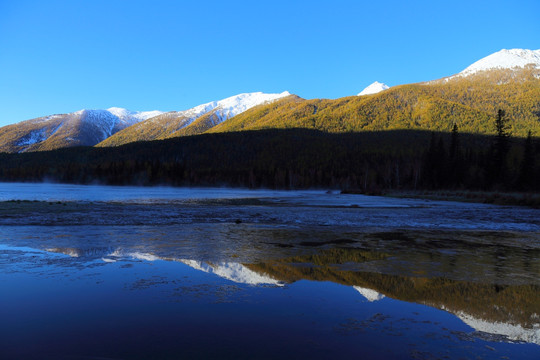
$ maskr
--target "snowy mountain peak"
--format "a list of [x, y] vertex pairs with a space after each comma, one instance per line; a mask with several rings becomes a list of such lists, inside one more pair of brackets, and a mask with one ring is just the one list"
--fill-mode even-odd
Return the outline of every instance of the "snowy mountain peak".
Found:
[[209, 102], [181, 112], [183, 116], [194, 120], [210, 112], [214, 111], [220, 122], [237, 115], [255, 106], [274, 101], [287, 96], [292, 95], [287, 91], [277, 94], [268, 94], [260, 92], [248, 93], [244, 93], [233, 96], [217, 101]]
[[163, 114], [163, 112], [155, 110], [153, 111], [133, 111], [122, 108], [116, 107], [112, 107], [104, 110], [102, 109], [83, 109], [66, 115], [90, 115], [91, 117], [102, 116], [100, 117], [114, 118], [118, 120], [123, 123], [133, 124], [134, 123], [145, 120], [149, 118]]
[[121, 120], [129, 123], [133, 123], [141, 121], [156, 116], [161, 115], [163, 112], [155, 110], [153, 111], [131, 111], [124, 108], [112, 107], [106, 110]]
[[216, 105], [227, 118], [230, 118], [251, 108], [258, 105], [274, 101], [276, 100], [291, 95], [286, 91], [279, 94], [266, 94], [261, 92], [249, 93], [245, 93], [234, 96], [218, 101]]
[[125, 109], [126, 108], [114, 107], [110, 107], [112, 108], [108, 108], [107, 111], [120, 118], [122, 117], [126, 117], [130, 115], [135, 112]]
[[527, 65], [532, 63], [535, 68], [540, 68], [540, 50], [516, 49], [503, 49], [499, 51], [483, 58], [474, 63], [462, 71], [458, 75], [466, 76], [474, 74], [480, 71], [496, 69], [504, 69], [523, 68]]
[[370, 85], [360, 92], [358, 95], [359, 96], [374, 94], [378, 93], [385, 90], [389, 89], [390, 87], [383, 83], [381, 83], [377, 81], [376, 81]]

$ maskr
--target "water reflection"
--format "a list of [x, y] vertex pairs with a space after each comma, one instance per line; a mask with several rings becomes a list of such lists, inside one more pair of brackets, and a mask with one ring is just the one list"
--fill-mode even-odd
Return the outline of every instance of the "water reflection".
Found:
[[[272, 242], [263, 242], [279, 251], [271, 252], [260, 251], [251, 258], [259, 261], [242, 263], [234, 261], [237, 255], [224, 261], [208, 261], [178, 257], [177, 248], [164, 248], [157, 243], [120, 248], [44, 248], [49, 252], [59, 253], [89, 262], [100, 260], [107, 263], [127, 260], [154, 261], [160, 260], [178, 262], [200, 271], [240, 284], [281, 286], [304, 280], [335, 283], [353, 287], [367, 301], [374, 302], [389, 298], [426, 305], [452, 313], [478, 332], [498, 336], [497, 340], [518, 341], [540, 344], [540, 284], [537, 276], [540, 263], [537, 249], [524, 252], [500, 240], [498, 245], [480, 247], [462, 239], [474, 237], [472, 233], [457, 233], [453, 235], [462, 241], [456, 241], [450, 246], [442, 240], [436, 254], [424, 251], [433, 250], [429, 243], [433, 238], [433, 234], [408, 234], [399, 232], [365, 233], [360, 241], [357, 233], [354, 241], [313, 237], [290, 246], [281, 246], [275, 233]], [[381, 241], [372, 244], [373, 250], [364, 247], [366, 239]], [[506, 235], [490, 233], [491, 241], [503, 236], [507, 240]], [[404, 264], [413, 274], [409, 275], [401, 271]], [[484, 244], [486, 234], [481, 234], [477, 241]], [[505, 262], [499, 261], [501, 250], [504, 249]], [[411, 263], [421, 264], [419, 268], [410, 267]], [[194, 253], [205, 254], [204, 250], [200, 249]], [[298, 229], [289, 234], [298, 236]], [[452, 276], [441, 276], [445, 271]], [[405, 239], [409, 241], [406, 246], [402, 246]], [[223, 253], [214, 248], [213, 253]], [[474, 266], [459, 266], [474, 263]]]
[[[349, 228], [305, 227], [273, 227], [248, 224], [188, 224], [180, 226], [162, 226], [98, 227], [94, 226], [48, 227], [0, 227], [0, 234], [13, 245], [36, 247], [79, 257], [83, 260], [100, 259], [108, 256], [111, 262], [118, 255], [127, 252], [152, 254], [161, 259], [173, 258], [194, 260], [215, 263], [233, 261], [248, 264], [264, 263], [271, 259], [280, 259], [300, 256], [299, 261], [322, 265], [330, 263], [339, 264], [340, 268], [360, 272], [366, 272], [413, 277], [443, 277], [448, 279], [505, 285], [530, 284], [540, 285], [540, 234], [520, 232], [404, 230], [380, 231], [353, 230]], [[332, 251], [333, 258], [327, 259]]]
[[[540, 345], [540, 285], [536, 284], [504, 285], [482, 282], [458, 281], [440, 277], [428, 277], [418, 276], [412, 277], [345, 270], [338, 265], [345, 263], [364, 261], [370, 257], [362, 254], [359, 261], [356, 249], [341, 248], [337, 253], [334, 249], [305, 257], [296, 257], [249, 265], [249, 267], [284, 281], [292, 282], [304, 279], [320, 281], [330, 281], [352, 286], [369, 301], [376, 301], [389, 297], [400, 300], [424, 304], [454, 313], [467, 324], [479, 331], [505, 336], [509, 339], [535, 343]], [[376, 252], [372, 257], [379, 257]]]
[[[290, 193], [156, 189], [141, 195], [141, 189], [112, 189], [95, 189], [89, 195], [79, 187], [47, 186], [37, 202], [31, 186], [17, 186], [28, 199], [0, 202], [0, 359], [124, 358], [339, 358], [501, 358], [538, 359], [540, 355], [540, 210], [465, 204], [371, 198], [317, 193]], [[16, 199], [7, 185], [5, 199]], [[68, 190], [69, 202], [62, 193]]]
[[222, 278], [238, 283], [254, 285], [266, 285], [266, 284], [283, 286], [283, 282], [275, 279], [266, 275], [252, 270], [245, 265], [233, 262], [223, 262], [215, 264], [210, 264], [195, 260], [180, 259], [179, 261], [195, 269], [216, 275]]

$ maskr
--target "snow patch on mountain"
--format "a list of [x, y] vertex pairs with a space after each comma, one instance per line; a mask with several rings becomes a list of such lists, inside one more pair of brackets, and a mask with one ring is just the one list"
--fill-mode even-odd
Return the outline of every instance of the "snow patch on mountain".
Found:
[[[201, 117], [208, 114], [213, 115], [213, 125], [216, 125], [253, 107], [271, 102], [292, 95], [287, 91], [280, 93], [268, 94], [260, 92], [248, 93], [239, 94], [228, 98], [199, 105], [189, 109], [170, 113], [170, 119], [178, 122], [177, 126], [174, 131], [187, 127]], [[158, 117], [154, 119], [148, 119], [152, 122], [163, 121], [162, 117]]]
[[360, 92], [358, 95], [359, 96], [374, 94], [378, 93], [385, 90], [389, 89], [390, 87], [383, 83], [381, 83], [377, 81], [376, 81], [370, 85]]
[[50, 115], [33, 119], [27, 120], [33, 123], [40, 123], [45, 122], [59, 118], [63, 117], [66, 115], [64, 114], [53, 114], [55, 115]]
[[[43, 127], [30, 132], [24, 136], [19, 139], [15, 145], [25, 147], [18, 152], [23, 152], [27, 150], [27, 148], [35, 144], [45, 141], [55, 133], [62, 126], [63, 122], [60, 122], [55, 128], [49, 129], [47, 127]], [[54, 116], [51, 120], [59, 116], [54, 115]]]
[[536, 68], [540, 69], [540, 50], [516, 49], [503, 49], [499, 51], [483, 58], [472, 64], [457, 75], [468, 76], [481, 71], [497, 69], [506, 69], [523, 68], [531, 63]]
[[124, 108], [115, 107], [107, 108], [107, 111], [119, 118], [123, 122], [131, 124], [149, 119], [149, 118], [157, 116], [163, 114], [163, 112], [155, 110], [153, 111], [131, 111]]
[[187, 126], [200, 117], [213, 111], [217, 118], [216, 124], [224, 121], [256, 106], [259, 105], [272, 102], [281, 98], [292, 95], [287, 91], [277, 94], [268, 94], [260, 92], [248, 93], [239, 94], [228, 98], [199, 105], [190, 109], [177, 112], [178, 116], [187, 118], [188, 120], [184, 122], [182, 128]]
[[42, 128], [31, 132], [26, 136], [20, 139], [16, 144], [18, 146], [29, 146], [43, 141], [46, 140], [45, 132], [46, 128]]
[[275, 101], [275, 100], [292, 95], [286, 91], [279, 94], [267, 94], [260, 92], [239, 94], [216, 102], [216, 114], [220, 120], [220, 122], [237, 115], [253, 107], [263, 104]]

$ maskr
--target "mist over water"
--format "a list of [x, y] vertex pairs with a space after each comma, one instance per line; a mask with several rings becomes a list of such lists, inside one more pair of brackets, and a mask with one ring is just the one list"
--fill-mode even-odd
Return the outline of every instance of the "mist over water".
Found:
[[540, 211], [534, 209], [458, 203], [395, 199], [310, 191], [295, 192], [258, 190], [115, 187], [47, 184], [0, 184], [0, 319], [0, 359], [36, 358], [225, 358], [328, 357], [409, 358], [502, 358], [537, 359], [540, 355]]

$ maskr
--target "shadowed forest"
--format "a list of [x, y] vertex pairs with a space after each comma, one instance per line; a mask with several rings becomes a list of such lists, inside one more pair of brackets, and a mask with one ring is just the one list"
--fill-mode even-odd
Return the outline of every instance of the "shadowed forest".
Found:
[[148, 142], [139, 142], [111, 148], [77, 147], [44, 152], [12, 154], [0, 153], [0, 181], [45, 181], [87, 184], [201, 186], [240, 186], [254, 188], [296, 189], [313, 188], [337, 188], [342, 190], [375, 193], [390, 189], [429, 190], [444, 189], [498, 191], [540, 191], [540, 142], [529, 135], [526, 139], [509, 137], [502, 122], [496, 136], [461, 134], [456, 125], [451, 133], [436, 133], [424, 131], [404, 130], [332, 134], [314, 130], [298, 129], [249, 131], [200, 135]]

